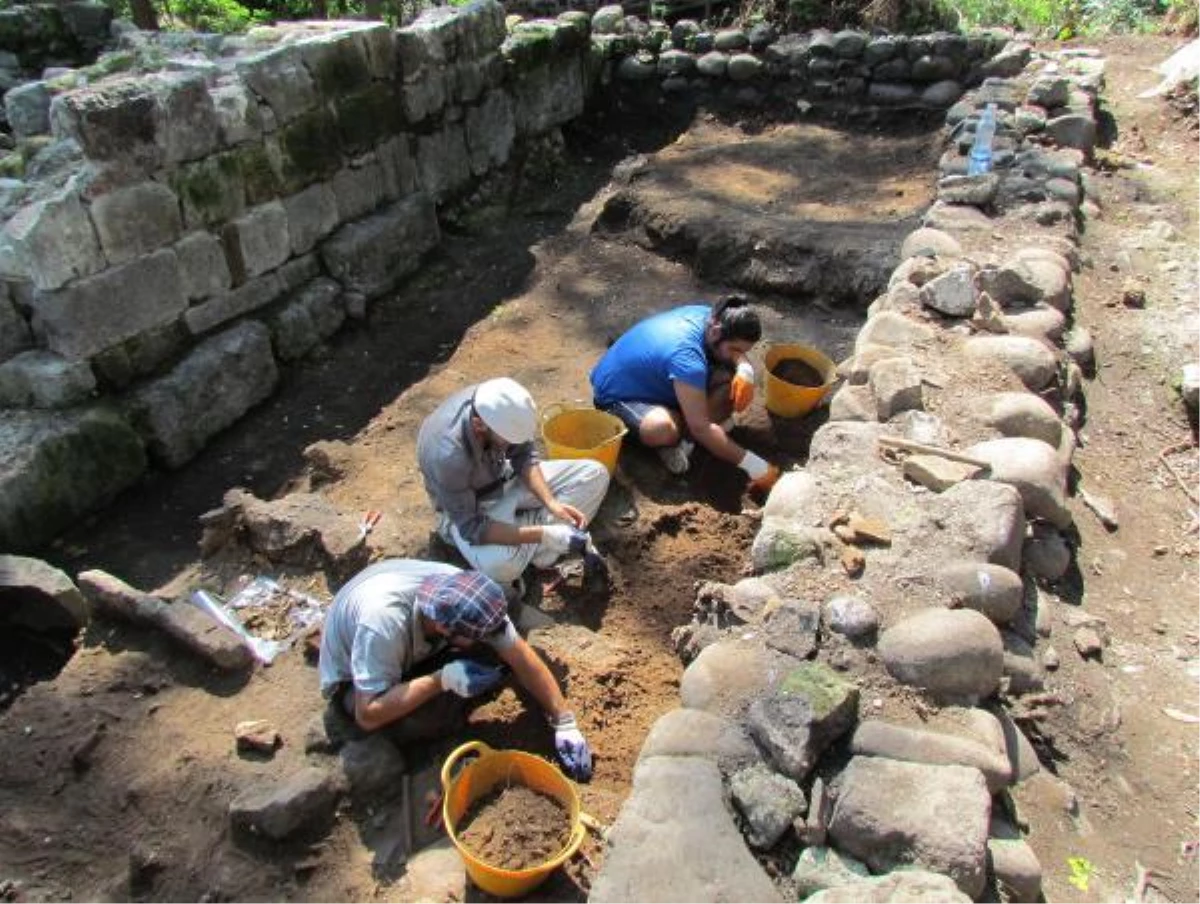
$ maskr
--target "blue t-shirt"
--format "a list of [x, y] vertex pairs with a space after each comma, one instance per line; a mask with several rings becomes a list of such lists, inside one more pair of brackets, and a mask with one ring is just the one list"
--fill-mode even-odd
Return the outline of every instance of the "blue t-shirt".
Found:
[[602, 407], [618, 401], [643, 402], [677, 408], [678, 402], [673, 382], [677, 380], [703, 391], [707, 389], [708, 365], [703, 336], [712, 311], [708, 305], [689, 305], [659, 313], [637, 323], [614, 343], [593, 369], [590, 376], [595, 403]]

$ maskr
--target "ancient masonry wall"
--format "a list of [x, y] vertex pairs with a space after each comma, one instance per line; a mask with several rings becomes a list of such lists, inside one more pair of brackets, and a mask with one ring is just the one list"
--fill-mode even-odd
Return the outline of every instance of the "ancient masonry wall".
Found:
[[[1081, 255], [1078, 230], [1099, 212], [1084, 193], [1105, 63], [1093, 50], [1035, 54], [1018, 77], [987, 80], [967, 96], [974, 105], [996, 105], [995, 170], [967, 177], [955, 147], [942, 157], [937, 201], [905, 239], [886, 289], [871, 303], [823, 425], [814, 432], [805, 466], [785, 473], [769, 494], [750, 553], [754, 574], [735, 583], [699, 582], [691, 621], [671, 634], [683, 662], [678, 706], [655, 721], [640, 750], [629, 795], [606, 834], [605, 858], [590, 887], [592, 900], [990, 900], [1043, 901], [1042, 821], [1057, 818], [1045, 802], [1071, 800], [1073, 791], [1041, 763], [1028, 713], [1055, 699], [1051, 677], [1064, 656], [1098, 657], [1108, 642], [1102, 621], [1062, 592], [1075, 555], [1068, 482], [1084, 411], [1084, 381], [1096, 366], [1092, 337], [1072, 316]], [[780, 859], [773, 855], [793, 844], [802, 848], [780, 883]], [[1103, 522], [1111, 505], [1093, 499], [1092, 508]]]
[[[281, 366], [307, 353], [415, 272], [440, 239], [437, 212], [507, 161], [516, 143], [535, 140], [581, 114], [591, 94], [607, 91], [711, 92], [748, 105], [774, 99], [950, 109], [951, 121], [970, 120], [971, 106], [955, 107], [969, 85], [1019, 71], [1029, 54], [993, 34], [870, 37], [856, 32], [777, 36], [768, 26], [706, 34], [691, 22], [669, 28], [625, 16], [618, 6], [513, 24], [495, 0], [479, 0], [463, 8], [437, 8], [398, 31], [378, 23], [300, 23], [230, 38], [212, 35], [151, 35], [118, 27], [117, 47], [84, 68], [54, 68], [8, 89], [3, 100], [17, 147], [0, 162], [0, 456], [0, 548], [23, 551], [46, 541], [138, 480], [151, 464], [177, 468], [274, 390]], [[60, 7], [91, 26], [91, 38], [42, 42], [23, 58], [0, 40], [0, 70], [10, 83], [42, 63], [89, 57], [101, 15], [78, 2]]]

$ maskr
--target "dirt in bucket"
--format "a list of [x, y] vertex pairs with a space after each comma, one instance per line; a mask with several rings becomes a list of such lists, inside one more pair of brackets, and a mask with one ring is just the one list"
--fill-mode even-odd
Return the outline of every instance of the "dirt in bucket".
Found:
[[794, 386], [819, 387], [825, 385], [826, 381], [823, 375], [816, 369], [802, 360], [796, 359], [785, 359], [780, 361], [771, 369], [771, 373], [778, 379]]
[[522, 870], [539, 866], [559, 854], [569, 842], [571, 828], [569, 814], [558, 799], [522, 785], [512, 785], [488, 793], [474, 802], [464, 816], [456, 831], [459, 840], [476, 858], [488, 865], [508, 870]]

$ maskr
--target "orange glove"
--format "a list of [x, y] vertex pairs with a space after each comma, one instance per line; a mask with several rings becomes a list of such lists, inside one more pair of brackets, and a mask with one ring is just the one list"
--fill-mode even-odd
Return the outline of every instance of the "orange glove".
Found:
[[781, 475], [780, 469], [775, 465], [767, 462], [753, 452], [747, 450], [738, 466], [745, 472], [750, 479], [748, 490], [752, 492], [761, 493], [768, 492], [778, 480]]
[[749, 362], [743, 359], [737, 365], [734, 377], [731, 382], [730, 395], [734, 412], [741, 412], [748, 408], [753, 399], [755, 389], [754, 384], [755, 375], [752, 367]]
[[752, 493], [765, 495], [770, 491], [779, 479], [781, 475], [781, 470], [777, 465], [769, 464], [767, 473], [763, 476], [750, 482], [748, 486], [748, 491]]

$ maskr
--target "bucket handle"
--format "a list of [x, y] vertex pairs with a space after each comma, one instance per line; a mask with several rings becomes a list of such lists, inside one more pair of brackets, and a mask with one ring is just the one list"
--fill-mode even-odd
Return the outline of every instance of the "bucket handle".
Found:
[[581, 821], [576, 823], [573, 829], [572, 834], [566, 847], [562, 853], [554, 859], [564, 862], [574, 856], [579, 850], [586, 835], [587, 829], [585, 825]]
[[462, 745], [453, 751], [444, 762], [441, 772], [441, 781], [444, 794], [448, 796], [451, 784], [454, 765], [460, 760], [473, 753], [483, 756], [492, 752], [492, 748], [484, 742], [477, 740], [473, 740]]

